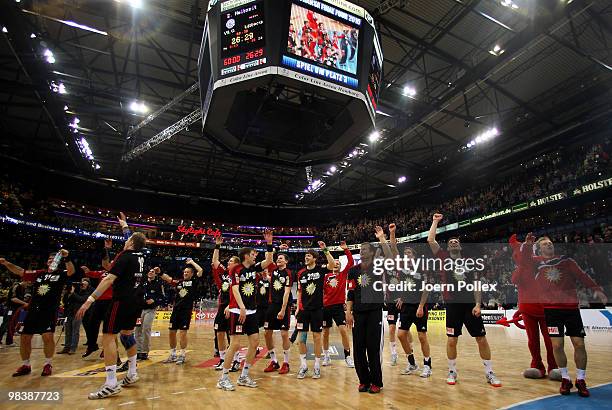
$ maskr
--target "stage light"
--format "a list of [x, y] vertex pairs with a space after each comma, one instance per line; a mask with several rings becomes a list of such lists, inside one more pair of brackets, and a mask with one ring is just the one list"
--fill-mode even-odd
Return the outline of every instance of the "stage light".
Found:
[[132, 7], [134, 8], [138, 8], [142, 7], [143, 3], [143, 1], [141, 0], [114, 0], [120, 3], [126, 3]]
[[482, 133], [477, 136], [464, 147], [468, 149], [473, 147], [484, 142], [486, 142], [492, 139], [500, 134], [500, 133], [497, 127], [493, 127], [491, 128], [486, 130]]
[[404, 176], [402, 176], [398, 178], [398, 183], [401, 183], [399, 184], [406, 182], [407, 178]]
[[417, 92], [415, 88], [410, 86], [405, 86], [403, 89], [403, 95], [410, 97], [412, 97], [411, 98], [416, 96]]
[[36, 36], [33, 32], [30, 36], [31, 40], [32, 39], [36, 38]]
[[147, 113], [149, 111], [148, 107], [142, 102], [134, 101], [130, 103], [130, 110], [131, 110], [136, 113], [143, 114]]
[[332, 165], [329, 170], [329, 172], [333, 174], [334, 173], [337, 171], [337, 167], [334, 165]]
[[6, 27], [4, 25], [2, 28], [2, 32], [4, 33], [8, 33], [8, 31]]
[[378, 131], [374, 131], [370, 134], [369, 139], [369, 140], [372, 144], [373, 143], [380, 139], [380, 134]]
[[53, 81], [50, 84], [51, 90], [56, 93], [63, 94], [67, 94], [67, 91], [63, 83], [61, 82], [57, 83]]
[[501, 48], [501, 46], [497, 44], [490, 50], [489, 49], [489, 53], [495, 56], [499, 56], [505, 52], [505, 50]]
[[68, 111], [69, 108], [66, 104], [64, 107], [64, 111]]
[[510, 8], [515, 10], [519, 8], [512, 0], [501, 0], [501, 5], [505, 7]]

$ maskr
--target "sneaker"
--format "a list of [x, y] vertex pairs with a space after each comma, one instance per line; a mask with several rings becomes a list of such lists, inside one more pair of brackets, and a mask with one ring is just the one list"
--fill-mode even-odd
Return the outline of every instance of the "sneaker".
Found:
[[236, 372], [240, 370], [240, 363], [239, 361], [235, 361], [232, 363], [232, 367], [230, 368], [230, 372]]
[[427, 378], [431, 376], [432, 374], [432, 370], [430, 366], [426, 365], [424, 365], [423, 369], [420, 375], [421, 378]]
[[501, 381], [499, 380], [493, 372], [489, 372], [486, 376], [487, 382], [493, 386], [494, 387], [501, 387], [502, 385]]
[[93, 349], [88, 346], [85, 353], [82, 356], [82, 358], [86, 358], [99, 349], [98, 347], [94, 348]]
[[214, 368], [216, 371], [220, 371], [224, 369], [223, 368], [224, 361], [225, 360], [221, 359], [220, 360], [214, 367]]
[[119, 356], [117, 356], [116, 364], [117, 368], [119, 368], [123, 365], [122, 364], [121, 360]]
[[121, 366], [117, 368], [116, 372], [119, 373], [123, 373], [128, 371], [129, 369], [129, 362], [127, 359]]
[[252, 388], [257, 388], [258, 386], [256, 382], [249, 376], [248, 375], [246, 376], [240, 376], [238, 379], [237, 383], [240, 387], [241, 386]]
[[280, 367], [281, 366], [277, 363], [279, 362], [271, 361], [267, 367], [264, 370], [265, 373], [268, 373], [277, 371]]
[[569, 379], [563, 378], [561, 382], [560, 390], [559, 390], [561, 395], [569, 395], [573, 386], [571, 380]]
[[50, 376], [52, 373], [52, 365], [50, 364], [45, 364], [42, 371], [41, 376]]
[[139, 377], [138, 374], [132, 375], [131, 377], [128, 373], [121, 381], [120, 383], [121, 387], [124, 387], [132, 385], [139, 381]]
[[550, 371], [548, 375], [548, 379], [554, 381], [560, 381], [562, 380], [561, 371], [558, 369], [554, 369]]
[[60, 355], [58, 354], [68, 354], [70, 353], [70, 349], [65, 347], [66, 348], [64, 348], [56, 353], [56, 354]]
[[368, 392], [370, 385], [363, 384], [359, 384], [358, 389], [359, 392], [362, 393]]
[[353, 368], [355, 367], [354, 363], [353, 358], [352, 356], [347, 356], [345, 359], [346, 366], [349, 368]]
[[289, 363], [284, 362], [278, 373], [281, 375], [283, 374], [287, 374], [289, 372], [290, 368]]
[[308, 368], [306, 367], [301, 367], [298, 372], [297, 377], [299, 379], [303, 379], [305, 378], [308, 371]]
[[312, 379], [320, 379], [321, 377], [321, 372], [320, 368], [315, 367], [313, 371]]
[[321, 364], [323, 366], [330, 366], [331, 364], [331, 360], [329, 356], [324, 356], [322, 361]]
[[221, 389], [225, 391], [233, 391], [235, 390], [235, 386], [228, 377], [224, 379], [220, 379], [217, 384], [217, 388]]
[[447, 384], [451, 385], [455, 385], [457, 380], [457, 373], [458, 372], [449, 370], [449, 372], [447, 378]]
[[584, 379], [576, 379], [575, 381], [575, 385], [578, 391], [579, 396], [584, 397], [589, 397], [590, 395], [589, 391], [587, 388], [586, 383]]
[[181, 365], [185, 364], [186, 360], [186, 356], [184, 355], [178, 355], [176, 361], [176, 365]]
[[396, 353], [392, 353], [391, 356], [391, 366], [396, 366], [397, 364], [398, 358], [398, 354]]
[[21, 365], [12, 375], [12, 377], [17, 377], [26, 375], [31, 373], [31, 366], [27, 365]]
[[542, 370], [538, 368], [528, 368], [530, 369], [526, 369], [523, 373], [524, 378], [534, 379], [540, 379], [545, 377], [545, 372]]
[[269, 351], [268, 351], [264, 357], [266, 359], [270, 359], [271, 357], [271, 355]]
[[372, 384], [369, 389], [369, 393], [372, 394], [376, 394], [380, 393], [380, 392], [382, 388], [378, 386]]
[[403, 375], [410, 375], [414, 373], [419, 369], [418, 365], [410, 365], [410, 364], [400, 373]]
[[161, 362], [165, 364], [171, 363], [175, 363], [177, 360], [177, 356], [172, 354], [170, 354], [166, 359]]
[[98, 391], [90, 393], [88, 396], [88, 399], [93, 400], [102, 399], [116, 395], [120, 393], [122, 389], [121, 385], [117, 384], [116, 386], [112, 387], [106, 385], [102, 385]]

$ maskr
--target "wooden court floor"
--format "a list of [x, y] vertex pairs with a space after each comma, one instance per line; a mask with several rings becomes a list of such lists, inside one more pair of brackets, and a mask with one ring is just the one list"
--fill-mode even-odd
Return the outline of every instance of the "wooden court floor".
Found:
[[[494, 388], [485, 383], [483, 364], [479, 358], [475, 341], [468, 336], [461, 336], [459, 343], [458, 373], [459, 377], [457, 385], [449, 387], [445, 382], [447, 370], [445, 348], [446, 337], [442, 323], [430, 324], [429, 333], [433, 364], [433, 377], [424, 380], [416, 375], [404, 376], [399, 373], [407, 363], [402, 353], [397, 366], [391, 367], [389, 344], [386, 336], [383, 367], [384, 389], [380, 395], [361, 394], [357, 392], [357, 379], [354, 369], [348, 369], [340, 358], [331, 362], [332, 366], [322, 368], [322, 378], [299, 380], [294, 376], [299, 364], [298, 346], [293, 346], [291, 352], [291, 371], [288, 375], [266, 374], [262, 371], [269, 361], [262, 357], [250, 372], [260, 386], [256, 389], [239, 387], [233, 392], [220, 391], [215, 386], [219, 373], [210, 367], [213, 349], [213, 332], [211, 323], [192, 323], [186, 365], [160, 364], [167, 354], [167, 322], [155, 322], [153, 331], [160, 331], [160, 337], [152, 337], [152, 360], [139, 363], [140, 381], [117, 396], [105, 400], [89, 401], [86, 395], [104, 382], [103, 363], [97, 358], [86, 362], [80, 357], [86, 348], [81, 346], [77, 355], [56, 355], [53, 362], [54, 376], [45, 378], [40, 376], [43, 362], [42, 350], [36, 340], [32, 358], [32, 375], [16, 378], [10, 376], [20, 364], [18, 347], [0, 349], [0, 389], [4, 392], [26, 390], [44, 391], [61, 389], [63, 393], [62, 409], [190, 409], [194, 408], [245, 409], [300, 409], [304, 408], [333, 409], [477, 408], [482, 409], [499, 408], [523, 401], [557, 393], [559, 383], [546, 380], [526, 380], [521, 373], [530, 363], [524, 332], [514, 328], [486, 327], [493, 354], [494, 368], [503, 383], [502, 388]], [[587, 382], [592, 386], [612, 381], [612, 333], [590, 333], [586, 340], [589, 357]], [[1, 401], [1, 409], [31, 409], [59, 407], [59, 404], [31, 404]], [[416, 362], [422, 364], [422, 354], [414, 333]], [[340, 347], [339, 333], [334, 329], [331, 336], [331, 343]], [[565, 346], [569, 358], [573, 357], [572, 347]], [[575, 376], [574, 364], [570, 362], [570, 375]], [[236, 380], [238, 373], [231, 373], [232, 380]], [[275, 335], [279, 345], [281, 336]], [[260, 345], [264, 346], [262, 333]], [[85, 341], [82, 331], [81, 344]]]

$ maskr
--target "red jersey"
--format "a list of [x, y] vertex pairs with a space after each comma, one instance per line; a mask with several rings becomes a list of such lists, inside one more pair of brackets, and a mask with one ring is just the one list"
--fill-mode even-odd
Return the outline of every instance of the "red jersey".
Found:
[[340, 304], [344, 304], [346, 299], [346, 290], [347, 276], [349, 271], [354, 265], [354, 260], [350, 250], [346, 249], [344, 252], [348, 259], [347, 266], [340, 272], [328, 272], [325, 276], [323, 298], [323, 303], [324, 307]]
[[545, 308], [562, 309], [579, 309], [579, 304], [576, 281], [580, 282], [586, 288], [603, 292], [603, 290], [591, 277], [582, 270], [572, 258], [563, 255], [550, 257], [538, 256], [533, 255], [532, 250], [523, 248], [522, 257], [522, 268], [531, 270], [537, 284], [536, 291]]
[[[95, 279], [99, 279], [101, 280], [108, 276], [108, 272], [104, 270], [102, 271], [90, 271], [85, 274], [87, 277]], [[110, 286], [101, 296], [96, 299], [98, 300], [111, 300], [113, 295], [112, 286]]]
[[218, 298], [218, 302], [219, 306], [228, 305], [230, 301], [230, 297], [232, 280], [231, 276], [223, 266], [221, 264], [216, 268], [212, 268], [213, 279], [218, 289], [219, 294]]
[[[232, 287], [238, 286], [240, 295], [246, 310], [256, 311], [257, 307], [257, 302], [256, 298], [257, 286], [260, 279], [258, 273], [262, 270], [261, 263], [259, 263], [247, 268], [242, 263], [232, 268], [230, 274], [232, 281]], [[240, 309], [232, 291], [230, 294], [230, 309]]]
[[518, 299], [519, 311], [523, 312], [529, 315], [543, 317], [544, 315], [544, 308], [542, 304], [538, 302], [540, 298], [538, 287], [533, 271], [522, 262], [522, 256], [523, 252], [528, 252], [532, 249], [526, 249], [527, 245], [518, 241], [516, 234], [513, 234], [509, 240], [510, 247], [514, 250], [512, 256], [517, 268], [513, 271], [511, 281], [517, 287], [518, 293]]

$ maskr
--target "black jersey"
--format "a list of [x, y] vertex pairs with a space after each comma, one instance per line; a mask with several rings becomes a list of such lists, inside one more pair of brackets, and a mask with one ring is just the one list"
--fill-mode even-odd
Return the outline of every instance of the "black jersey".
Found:
[[384, 292], [376, 291], [374, 283], [381, 280], [380, 275], [374, 275], [372, 265], [368, 269], [361, 263], [350, 269], [348, 275], [349, 291], [346, 299], [353, 302], [353, 311], [357, 312], [374, 310], [378, 309], [382, 309], [385, 296]]
[[59, 306], [63, 289], [68, 277], [65, 264], [61, 263], [55, 271], [49, 273], [48, 269], [36, 270], [28, 270], [24, 271], [23, 280], [33, 283], [31, 305], [32, 307], [36, 307], [42, 310], [50, 310], [55, 311]]
[[325, 275], [328, 271], [326, 267], [315, 266], [315, 267], [311, 269], [305, 268], [299, 271], [297, 276], [298, 286], [298, 290], [300, 290], [300, 309], [307, 310], [317, 310], [323, 308], [323, 291]]
[[[244, 305], [247, 310], [257, 310], [257, 296], [259, 277], [258, 272], [262, 271], [260, 262], [248, 268], [241, 264], [233, 267], [230, 274], [232, 277], [232, 286], [238, 286], [240, 295]], [[234, 296], [233, 291], [230, 294], [230, 308], [240, 308]]]
[[[291, 288], [293, 284], [293, 276], [291, 271], [287, 268], [283, 269], [280, 269], [274, 264], [268, 267], [270, 274], [270, 278], [269, 282], [270, 284], [269, 299], [270, 303], [277, 304], [282, 304], [285, 291], [285, 288]], [[291, 299], [289, 297], [289, 302]]]
[[145, 259], [144, 255], [141, 251], [126, 250], [117, 255], [108, 272], [118, 277], [113, 283], [113, 300], [126, 301], [134, 300], [134, 296], [139, 300], [143, 295], [141, 286], [143, 275]]
[[171, 285], [175, 287], [177, 292], [173, 309], [192, 310], [194, 302], [196, 301], [199, 295], [199, 288], [200, 278], [194, 275], [189, 279], [172, 280]]

